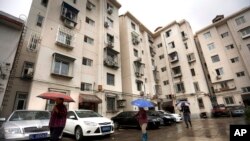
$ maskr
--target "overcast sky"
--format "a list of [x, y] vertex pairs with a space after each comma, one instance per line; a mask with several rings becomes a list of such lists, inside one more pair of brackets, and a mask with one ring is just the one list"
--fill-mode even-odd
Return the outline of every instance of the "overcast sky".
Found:
[[[186, 19], [191, 25], [193, 32], [195, 32], [203, 28], [212, 23], [212, 19], [217, 15], [222, 15], [227, 16], [231, 14], [240, 10], [245, 7], [250, 6], [250, 0], [117, 0], [122, 6], [119, 11], [119, 14], [123, 14], [127, 11], [131, 12], [136, 18], [146, 26], [149, 30], [153, 32], [158, 26], [164, 26], [175, 20], [178, 22], [182, 19]], [[0, 10], [8, 13], [17, 17], [22, 14], [28, 16], [28, 14], [32, 0], [0, 0]]]

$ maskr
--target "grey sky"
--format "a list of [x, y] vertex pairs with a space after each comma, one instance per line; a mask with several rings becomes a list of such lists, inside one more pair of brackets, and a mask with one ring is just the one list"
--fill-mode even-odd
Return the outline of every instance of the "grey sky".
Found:
[[[179, 21], [182, 19], [186, 19], [191, 25], [193, 32], [195, 32], [210, 24], [213, 18], [217, 15], [225, 14], [223, 16], [227, 16], [245, 7], [250, 6], [250, 0], [117, 0], [122, 6], [119, 11], [119, 14], [123, 14], [127, 11], [129, 11], [150, 30], [153, 32], [158, 26], [164, 26], [175, 20]], [[30, 5], [32, 0], [0, 0], [0, 10], [8, 13], [17, 17], [21, 14], [28, 15]]]

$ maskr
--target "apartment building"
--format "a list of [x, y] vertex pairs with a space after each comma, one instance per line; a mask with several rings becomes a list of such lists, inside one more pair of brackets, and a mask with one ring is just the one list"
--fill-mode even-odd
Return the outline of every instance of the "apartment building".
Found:
[[194, 118], [198, 118], [201, 112], [206, 112], [210, 113], [211, 107], [211, 103], [209, 95], [210, 93], [208, 89], [206, 81], [201, 64], [194, 40], [192, 31], [190, 25], [186, 20], [183, 20], [179, 22], [174, 21], [164, 27], [157, 28], [154, 34], [154, 43], [156, 47], [156, 53], [155, 58], [160, 77], [160, 84], [162, 87], [162, 95], [158, 98], [162, 99], [161, 105], [163, 109], [171, 110], [171, 108], [175, 107], [174, 111], [178, 113], [179, 111], [175, 104], [181, 101], [188, 101], [190, 104], [190, 109]]
[[7, 84], [10, 76], [10, 71], [11, 71], [15, 56], [22, 33], [24, 26], [24, 21], [18, 18], [8, 14], [2, 11], [0, 11], [0, 44], [1, 42], [0, 47], [0, 112], [2, 108], [2, 103], [5, 92], [7, 88]]
[[16, 65], [15, 77], [9, 85], [13, 88], [4, 97], [3, 109], [0, 114], [6, 116], [16, 109], [30, 109], [51, 110], [54, 102], [49, 100], [45, 100], [37, 97], [39, 94], [50, 91], [64, 93], [71, 96], [76, 102], [66, 104], [69, 109], [92, 109], [103, 115], [108, 117], [112, 116], [123, 108], [118, 106], [123, 101], [122, 92], [121, 68], [119, 22], [118, 9], [122, 6], [115, 0], [49, 0], [33, 0], [30, 11], [27, 23], [27, 30], [23, 45], [20, 52], [20, 56]]
[[213, 23], [202, 29], [197, 32], [195, 36], [198, 46], [197, 46], [202, 53], [203, 63], [207, 72], [206, 75], [209, 81], [209, 86], [212, 90], [217, 101], [217, 104], [223, 104], [227, 106], [236, 105], [250, 105], [250, 56], [249, 58], [250, 52], [250, 8], [249, 6], [235, 13], [224, 18], [222, 14], [213, 19]]
[[155, 65], [153, 56], [155, 55], [155, 48], [153, 44], [154, 41], [152, 37], [154, 35], [146, 27], [129, 12], [125, 12], [127, 13], [120, 15], [120, 29], [121, 57], [122, 81], [122, 86], [123, 96], [126, 100], [126, 105], [125, 110], [137, 110], [138, 107], [131, 105], [131, 101], [132, 101], [138, 98], [142, 98], [150, 100], [157, 105], [157, 95], [161, 95], [161, 86], [156, 84], [155, 77], [154, 73]]

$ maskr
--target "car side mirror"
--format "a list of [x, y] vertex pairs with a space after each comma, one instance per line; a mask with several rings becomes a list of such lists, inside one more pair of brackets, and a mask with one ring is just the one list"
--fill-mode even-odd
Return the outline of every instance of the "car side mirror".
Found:
[[4, 122], [6, 119], [7, 118], [0, 118], [0, 122]]
[[75, 119], [77, 118], [73, 115], [69, 116], [69, 119]]

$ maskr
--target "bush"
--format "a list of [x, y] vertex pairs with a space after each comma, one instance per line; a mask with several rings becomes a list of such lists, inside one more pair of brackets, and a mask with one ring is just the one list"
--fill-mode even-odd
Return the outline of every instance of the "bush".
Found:
[[246, 120], [250, 122], [250, 106], [248, 106], [245, 111], [245, 116]]

